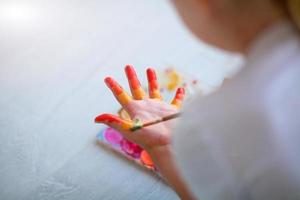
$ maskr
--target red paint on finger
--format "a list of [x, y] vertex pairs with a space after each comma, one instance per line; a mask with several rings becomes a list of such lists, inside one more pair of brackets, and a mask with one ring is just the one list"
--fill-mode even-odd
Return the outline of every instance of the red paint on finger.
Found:
[[130, 86], [132, 89], [136, 89], [141, 87], [141, 85], [137, 77], [136, 73], [134, 69], [131, 65], [127, 65], [125, 68], [125, 72], [129, 81]]
[[148, 68], [147, 71], [147, 77], [149, 82], [154, 81], [158, 80], [157, 79], [155, 71], [151, 68]]
[[158, 90], [158, 83], [155, 81], [151, 81], [153, 82], [149, 82], [149, 86], [151, 91]]
[[157, 90], [158, 88], [157, 78], [156, 75], [155, 71], [151, 68], [148, 68], [147, 71], [147, 76], [150, 89], [151, 90]]
[[109, 114], [103, 114], [95, 118], [95, 122], [98, 123], [113, 123], [122, 124], [123, 122], [124, 121], [120, 118], [116, 116]]
[[178, 88], [176, 93], [175, 98], [177, 100], [181, 100], [179, 101], [183, 100], [185, 93], [185, 89], [183, 88]]
[[125, 70], [127, 77], [130, 79], [136, 76], [136, 73], [132, 65], [126, 65]]
[[133, 89], [137, 89], [141, 87], [141, 85], [138, 79], [137, 78], [133, 78], [129, 80], [130, 82], [130, 87]]
[[109, 88], [113, 91], [114, 94], [118, 95], [122, 93], [123, 92], [123, 88], [113, 79], [111, 77], [107, 77], [106, 79], [105, 77], [105, 82]]

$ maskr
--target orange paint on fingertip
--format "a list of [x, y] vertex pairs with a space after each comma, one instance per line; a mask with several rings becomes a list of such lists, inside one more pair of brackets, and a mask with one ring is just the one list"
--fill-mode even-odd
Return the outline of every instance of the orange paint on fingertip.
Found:
[[154, 164], [151, 157], [150, 156], [144, 149], [141, 154], [141, 157], [140, 158], [142, 162], [145, 166], [152, 167], [150, 168], [154, 167]]

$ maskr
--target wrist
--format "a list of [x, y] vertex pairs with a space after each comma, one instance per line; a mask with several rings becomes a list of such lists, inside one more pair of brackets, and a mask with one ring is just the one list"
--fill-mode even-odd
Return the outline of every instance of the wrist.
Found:
[[168, 156], [171, 156], [172, 154], [172, 148], [170, 144], [167, 145], [157, 146], [150, 148], [146, 149], [146, 150], [149, 154], [150, 155], [154, 162], [160, 159], [161, 158]]
[[165, 169], [166, 161], [171, 160], [175, 159], [174, 158], [171, 147], [171, 145], [169, 144], [165, 145], [162, 145], [149, 148], [146, 149], [147, 152], [151, 158], [153, 163], [156, 168], [160, 172]]
[[158, 146], [151, 148], [147, 150], [153, 161], [159, 172], [169, 184], [177, 193], [181, 199], [186, 200], [192, 200], [196, 199], [190, 190], [182, 177], [180, 172], [177, 168], [175, 160], [172, 146], [170, 144], [166, 145]]

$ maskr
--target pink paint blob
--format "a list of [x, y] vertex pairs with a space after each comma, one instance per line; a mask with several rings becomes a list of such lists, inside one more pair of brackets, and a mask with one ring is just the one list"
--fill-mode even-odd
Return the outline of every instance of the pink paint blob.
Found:
[[117, 131], [112, 128], [111, 129], [110, 127], [106, 129], [103, 134], [106, 141], [110, 143], [111, 144], [115, 145], [120, 144], [120, 143], [123, 139], [123, 136]]
[[139, 158], [143, 149], [140, 146], [125, 139], [123, 139], [120, 144], [123, 151], [129, 155], [135, 158]]

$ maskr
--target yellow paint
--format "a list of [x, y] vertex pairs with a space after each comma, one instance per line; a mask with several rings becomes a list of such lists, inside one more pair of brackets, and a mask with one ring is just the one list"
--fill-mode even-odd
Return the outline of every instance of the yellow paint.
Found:
[[155, 90], [151, 92], [151, 97], [154, 98], [161, 100], [162, 100], [162, 96], [160, 94], [159, 90]]
[[125, 121], [127, 122], [122, 123], [121, 128], [124, 130], [129, 130], [133, 127], [133, 123], [129, 122]]
[[175, 101], [174, 99], [171, 103], [171, 105], [173, 105], [179, 109], [181, 106], [181, 102], [175, 99]]
[[146, 96], [145, 92], [144, 91], [140, 86], [139, 88], [132, 90], [132, 94], [135, 100], [136, 99], [137, 100], [141, 100], [145, 98]]
[[167, 86], [167, 88], [170, 92], [171, 91], [177, 88], [180, 83], [181, 79], [179, 74], [174, 70], [171, 71], [167, 73], [169, 74], [167, 74], [170, 81]]
[[125, 105], [129, 103], [132, 99], [126, 92], [123, 92], [117, 96], [118, 101], [123, 105]]

